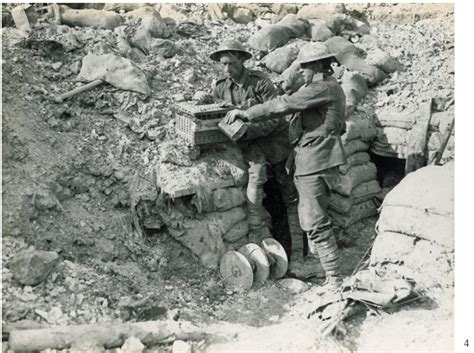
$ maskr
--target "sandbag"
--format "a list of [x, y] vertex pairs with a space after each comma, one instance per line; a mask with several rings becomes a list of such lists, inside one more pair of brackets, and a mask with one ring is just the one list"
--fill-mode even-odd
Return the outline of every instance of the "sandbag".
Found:
[[352, 32], [350, 33], [361, 35], [365, 35], [370, 34], [370, 27], [368, 24], [358, 20], [346, 14], [341, 13], [330, 17], [326, 20], [326, 24], [331, 31], [337, 35], [347, 32]]
[[386, 77], [386, 75], [383, 71], [376, 67], [368, 64], [360, 56], [349, 50], [347, 50], [337, 55], [337, 58], [341, 65], [350, 70], [358, 72], [362, 74], [366, 77], [367, 83], [369, 86], [373, 86], [383, 81]]
[[358, 44], [365, 49], [376, 49], [380, 47], [380, 42], [379, 38], [373, 35], [367, 34], [368, 35], [363, 35], [360, 39]]
[[389, 145], [385, 143], [381, 143], [376, 140], [371, 143], [370, 151], [378, 155], [393, 158], [398, 158], [405, 159], [408, 154], [408, 147], [405, 145]]
[[227, 8], [228, 4], [216, 3], [211, 3], [207, 5], [208, 14], [209, 18], [213, 21], [220, 20], [224, 20], [228, 17], [228, 13]]
[[266, 52], [270, 52], [275, 49], [279, 47], [284, 46], [291, 38], [295, 38], [293, 31], [289, 27], [277, 24], [273, 25], [269, 25], [263, 28], [251, 36], [248, 41], [251, 48], [262, 51]]
[[346, 98], [346, 106], [355, 107], [366, 95], [368, 91], [367, 84], [365, 78], [361, 75], [357, 73], [351, 72], [346, 70], [342, 78], [341, 82], [341, 86], [345, 94]]
[[452, 247], [454, 232], [454, 168], [451, 163], [442, 167], [434, 166], [425, 167], [408, 174], [392, 191], [387, 194], [383, 202], [380, 216], [377, 226], [380, 232], [389, 231], [402, 233], [431, 241], [446, 247]]
[[122, 11], [127, 12], [136, 10], [142, 7], [148, 6], [144, 3], [105, 3], [103, 10], [110, 11], [118, 11], [116, 12]]
[[392, 73], [396, 71], [401, 71], [403, 67], [399, 61], [392, 57], [387, 53], [380, 49], [376, 49], [367, 51], [367, 56], [366, 60], [367, 64], [376, 66], [386, 73]]
[[337, 193], [333, 193], [330, 200], [329, 204], [329, 208], [341, 214], [345, 214], [349, 212], [354, 205], [361, 203], [374, 198], [380, 195], [381, 189], [377, 181], [372, 181], [363, 183], [355, 188], [352, 193], [351, 197], [345, 197]]
[[343, 54], [351, 53], [361, 58], [364, 58], [366, 54], [365, 51], [357, 47], [345, 38], [338, 36], [333, 36], [325, 41], [325, 43], [328, 47], [329, 51], [336, 54], [336, 56]]
[[454, 253], [452, 248], [447, 251], [446, 248], [422, 239], [418, 239], [414, 237], [399, 233], [391, 232], [382, 232], [377, 235], [372, 248], [370, 259], [370, 266], [382, 270], [398, 277], [410, 278], [414, 280], [419, 288], [442, 287], [453, 286]]
[[266, 56], [263, 61], [266, 67], [272, 71], [280, 74], [290, 66], [298, 56], [299, 50], [298, 48], [294, 46], [289, 45], [284, 47], [278, 48]]
[[353, 139], [343, 144], [343, 146], [346, 156], [349, 156], [355, 153], [360, 152], [368, 151], [369, 149], [369, 144], [358, 139]]
[[222, 212], [212, 212], [205, 215], [207, 222], [210, 234], [215, 235], [222, 236], [228, 232], [233, 226], [246, 218], [246, 215], [244, 211], [241, 207], [238, 207]]
[[246, 236], [248, 234], [249, 230], [248, 222], [245, 220], [243, 220], [234, 225], [232, 228], [223, 235], [223, 238], [225, 242], [235, 242]]
[[421, 210], [429, 210], [429, 212], [447, 216], [453, 215], [454, 201], [454, 166], [451, 164], [442, 167], [436, 166], [429, 166], [421, 168], [414, 172], [409, 174], [389, 193], [384, 201], [384, 205], [400, 205]]
[[293, 14], [289, 14], [284, 17], [278, 22], [278, 25], [286, 26], [287, 27], [291, 30], [294, 37], [302, 37], [309, 33], [310, 25], [310, 24], [307, 19], [300, 18], [297, 16]]
[[232, 20], [237, 23], [243, 24], [247, 24], [250, 22], [254, 21], [256, 16], [255, 15], [251, 10], [247, 8], [237, 7], [232, 11], [231, 16]]
[[357, 152], [352, 154], [347, 157], [346, 164], [339, 166], [339, 169], [342, 174], [346, 174], [349, 169], [355, 166], [359, 165], [363, 165], [369, 162], [370, 162], [370, 157], [368, 153], [364, 152]]
[[197, 188], [196, 194], [191, 198], [191, 204], [194, 205], [199, 213], [218, 212], [226, 211], [242, 205], [246, 202], [246, 198], [242, 188], [234, 187], [230, 187], [226, 188], [221, 188], [213, 190], [209, 190], [208, 188]]
[[401, 112], [395, 111], [391, 108], [385, 108], [377, 111], [377, 120], [375, 121], [376, 125], [383, 127], [394, 127], [408, 130], [412, 128], [416, 121], [419, 116], [419, 110], [405, 110]]
[[236, 187], [227, 188], [217, 189], [213, 191], [213, 202], [215, 211], [225, 211], [235, 207], [243, 205], [246, 201], [246, 197], [243, 189]]
[[[183, 11], [178, 4], [172, 3], [156, 3], [154, 6], [155, 10], [159, 12], [160, 16], [163, 18], [168, 18], [178, 23], [190, 20], [190, 14]], [[196, 16], [194, 16], [192, 20], [196, 20]]]
[[154, 38], [167, 38], [171, 36], [172, 32], [170, 28], [164, 20], [162, 20], [161, 16], [155, 11], [143, 17], [141, 21], [141, 27], [146, 31]]
[[203, 265], [208, 268], [215, 269], [217, 268], [221, 257], [226, 250], [221, 235], [210, 232], [207, 221], [207, 219], [200, 220], [194, 219], [188, 219], [183, 223], [181, 228], [177, 229], [177, 228], [168, 227], [169, 233], [178, 241], [197, 255]]
[[378, 142], [390, 145], [406, 145], [407, 141], [407, 134], [408, 136], [407, 130], [395, 127], [385, 127], [381, 128], [377, 128], [377, 134], [376, 138]]
[[293, 62], [279, 77], [279, 81], [285, 93], [290, 94], [299, 90], [304, 84], [304, 79], [299, 71], [299, 65], [297, 62]]
[[346, 121], [346, 131], [341, 137], [344, 146], [350, 140], [358, 139], [365, 142], [369, 142], [373, 140], [377, 135], [377, 128], [374, 123], [371, 119], [363, 118], [354, 118]]
[[336, 192], [344, 196], [350, 196], [352, 192], [356, 187], [364, 182], [375, 180], [377, 172], [376, 167], [373, 163], [370, 162], [364, 165], [355, 166], [349, 169], [345, 175], [340, 175], [339, 182], [336, 184], [335, 189]]
[[377, 224], [377, 229], [381, 232], [397, 232], [413, 236], [433, 242], [445, 247], [452, 248], [454, 235], [454, 228], [453, 215], [440, 215], [435, 213], [406, 206], [394, 206], [386, 204], [382, 206], [382, 211]]
[[351, 196], [356, 204], [364, 201], [370, 198], [377, 196], [381, 193], [382, 190], [377, 180], [373, 180], [366, 182], [362, 183], [355, 188], [352, 193]]
[[147, 5], [149, 6], [141, 6], [134, 9], [129, 12], [125, 13], [124, 16], [127, 19], [141, 19], [151, 14], [152, 15], [157, 14], [161, 19], [161, 17], [158, 12], [157, 12], [153, 6]]
[[238, 6], [238, 8], [247, 9], [251, 11], [256, 17], [262, 17], [267, 14], [271, 13], [272, 11], [269, 5], [271, 4], [269, 4], [259, 3], [261, 4], [249, 3], [242, 3], [244, 2], [236, 4], [233, 6]]
[[332, 220], [334, 224], [340, 227], [345, 229], [363, 219], [371, 217], [377, 215], [378, 210], [377, 207], [377, 203], [372, 199], [352, 206], [351, 211], [345, 214], [340, 214], [328, 208], [328, 213]]
[[313, 4], [304, 6], [298, 11], [297, 16], [302, 18], [309, 19], [321, 19], [325, 20], [330, 17], [340, 13], [345, 13], [346, 11], [344, 4], [338, 4], [320, 3], [318, 4]]
[[310, 33], [311, 31], [311, 40], [317, 42], [323, 42], [330, 38], [334, 36], [334, 33], [327, 27], [325, 22], [324, 20], [316, 19], [310, 19], [309, 22], [311, 26]]
[[226, 251], [236, 251], [242, 247], [243, 246], [249, 243], [248, 236], [246, 235], [237, 240], [232, 242], [225, 241], [224, 244], [226, 248]]
[[63, 5], [59, 5], [61, 23], [73, 27], [77, 26], [82, 27], [102, 28], [112, 30], [116, 27], [122, 25], [122, 17], [118, 14], [112, 11], [108, 11], [89, 9], [75, 10]]
[[295, 14], [299, 11], [299, 6], [296, 4], [275, 3], [274, 3], [270, 4], [269, 4], [271, 8], [272, 13], [275, 15], [276, 22], [288, 14]]
[[89, 53], [83, 58], [81, 70], [78, 76], [79, 81], [80, 80], [92, 81], [100, 79], [105, 81], [117, 88], [141, 93], [148, 97], [151, 92], [145, 74], [135, 65], [128, 59], [111, 54], [97, 55]]

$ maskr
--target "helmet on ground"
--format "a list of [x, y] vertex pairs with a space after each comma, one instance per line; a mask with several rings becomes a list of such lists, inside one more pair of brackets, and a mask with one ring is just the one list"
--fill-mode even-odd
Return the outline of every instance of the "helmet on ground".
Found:
[[331, 58], [339, 64], [339, 62], [336, 57], [336, 54], [330, 52], [328, 47], [325, 43], [316, 42], [309, 48], [305, 50], [301, 50], [298, 56], [297, 62], [301, 65], [326, 59]]
[[221, 53], [228, 52], [238, 52], [244, 54], [244, 56], [245, 60], [250, 59], [252, 56], [250, 52], [246, 51], [241, 43], [237, 40], [226, 40], [218, 47], [216, 51], [215, 51], [210, 54], [210, 58], [215, 61], [219, 61], [220, 55]]

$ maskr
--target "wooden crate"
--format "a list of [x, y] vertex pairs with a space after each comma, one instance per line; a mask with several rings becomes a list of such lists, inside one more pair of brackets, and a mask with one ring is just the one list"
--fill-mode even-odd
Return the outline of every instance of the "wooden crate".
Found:
[[175, 128], [178, 135], [189, 144], [194, 146], [199, 145], [203, 145], [215, 143], [220, 143], [230, 141], [228, 137], [219, 129], [218, 124], [231, 108], [224, 108], [216, 104], [197, 105], [197, 104], [190, 102], [183, 102], [174, 105], [174, 109], [177, 115]]

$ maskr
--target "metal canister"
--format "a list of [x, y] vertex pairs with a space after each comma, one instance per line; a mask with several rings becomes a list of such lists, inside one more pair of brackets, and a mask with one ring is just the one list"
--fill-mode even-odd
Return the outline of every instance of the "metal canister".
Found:
[[247, 130], [247, 126], [242, 120], [236, 119], [233, 123], [229, 124], [222, 120], [218, 123], [218, 126], [221, 131], [232, 140], [235, 141], [239, 140], [245, 133]]

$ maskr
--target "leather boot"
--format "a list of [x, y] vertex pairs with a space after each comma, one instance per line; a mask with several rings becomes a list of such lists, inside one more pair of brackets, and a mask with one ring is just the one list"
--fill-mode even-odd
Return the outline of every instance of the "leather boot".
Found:
[[255, 184], [249, 184], [247, 188], [247, 199], [248, 219], [247, 217], [249, 228], [249, 242], [259, 244], [262, 240], [267, 238], [272, 237], [269, 229], [264, 221], [263, 216], [263, 207], [262, 203], [263, 199], [263, 186], [253, 185]]
[[314, 244], [319, 257], [326, 276], [326, 280], [321, 289], [322, 292], [332, 291], [337, 289], [342, 283], [342, 277], [340, 271], [340, 265], [339, 250], [334, 236], [331, 233], [331, 236], [324, 240], [318, 242]]
[[319, 262], [316, 258], [308, 257], [304, 257], [304, 243], [306, 240], [306, 235], [300, 226], [297, 209], [296, 205], [291, 205], [287, 207], [288, 224], [290, 232], [291, 242], [291, 253], [290, 257], [288, 275], [300, 279], [307, 279], [311, 277], [324, 277], [324, 271]]

